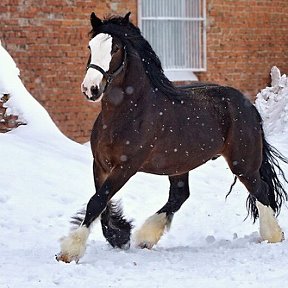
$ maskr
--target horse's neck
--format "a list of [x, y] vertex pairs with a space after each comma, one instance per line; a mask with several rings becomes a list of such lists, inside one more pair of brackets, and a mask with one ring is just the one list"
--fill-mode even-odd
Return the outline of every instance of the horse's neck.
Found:
[[123, 81], [119, 84], [115, 85], [112, 81], [112, 87], [108, 91], [102, 101], [102, 114], [104, 118], [108, 121], [113, 118], [117, 115], [124, 115], [128, 113], [130, 114], [136, 111], [138, 104], [144, 105], [143, 102], [148, 101], [147, 92], [152, 89], [150, 82], [144, 70], [140, 59], [132, 63], [130, 62], [126, 69], [126, 72]]
[[132, 88], [134, 96], [134, 98], [141, 97], [142, 97], [142, 94], [149, 90], [150, 82], [143, 65], [143, 63], [139, 56], [135, 56], [130, 58], [126, 69], [127, 69], [125, 76], [126, 76], [124, 80], [124, 86]]

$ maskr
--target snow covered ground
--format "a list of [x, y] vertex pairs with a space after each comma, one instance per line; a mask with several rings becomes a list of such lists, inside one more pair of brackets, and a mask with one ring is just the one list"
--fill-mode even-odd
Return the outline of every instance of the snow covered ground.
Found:
[[[217, 287], [270, 287], [286, 287], [288, 280], [287, 266], [288, 252], [288, 240], [278, 244], [259, 243], [258, 224], [253, 225], [250, 219], [243, 221], [246, 216], [245, 203], [248, 191], [238, 182], [233, 191], [225, 202], [225, 197], [234, 178], [222, 158], [210, 162], [190, 173], [190, 184], [191, 196], [175, 216], [171, 229], [152, 250], [143, 250], [132, 248], [126, 251], [111, 248], [105, 241], [100, 230], [100, 224], [96, 225], [89, 241], [85, 256], [76, 264], [57, 263], [54, 256], [59, 250], [59, 238], [68, 233], [70, 227], [69, 218], [87, 201], [94, 191], [91, 165], [92, 161], [89, 148], [71, 141], [59, 132], [47, 113], [26, 90], [18, 77], [18, 70], [7, 52], [0, 46], [0, 94], [9, 93], [11, 97], [7, 105], [28, 124], [5, 134], [0, 134], [1, 163], [0, 172], [0, 288], [39, 287], [43, 288], [64, 287], [193, 287], [204, 288]], [[144, 220], [162, 207], [168, 196], [168, 178], [138, 173], [116, 196], [122, 199], [125, 214], [134, 220], [135, 227], [139, 227]], [[282, 76], [282, 80], [277, 82], [274, 87], [264, 89], [257, 97], [257, 104], [262, 113], [270, 143], [276, 146], [284, 155], [288, 156], [287, 112], [288, 102], [288, 82], [286, 76]], [[288, 234], [288, 211], [285, 204], [278, 219], [284, 231]], [[282, 165], [284, 170], [288, 177], [288, 166]], [[275, 116], [273, 112], [277, 107], [278, 111]]]

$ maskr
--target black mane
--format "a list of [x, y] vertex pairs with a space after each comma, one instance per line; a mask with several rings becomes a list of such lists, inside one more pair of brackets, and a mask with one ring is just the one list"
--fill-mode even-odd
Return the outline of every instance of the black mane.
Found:
[[142, 35], [140, 29], [131, 23], [130, 21], [126, 22], [123, 17], [117, 16], [112, 16], [103, 20], [101, 25], [95, 29], [91, 30], [90, 34], [92, 38], [101, 33], [106, 33], [116, 37], [120, 39], [120, 40], [127, 48], [128, 56], [130, 51], [129, 46], [136, 50], [139, 56], [142, 61], [143, 65], [151, 84], [154, 89], [157, 89], [167, 96], [171, 98], [178, 98], [187, 94], [188, 94], [188, 91], [180, 88], [175, 87], [173, 84], [165, 75], [159, 58], [154, 51], [149, 43]]

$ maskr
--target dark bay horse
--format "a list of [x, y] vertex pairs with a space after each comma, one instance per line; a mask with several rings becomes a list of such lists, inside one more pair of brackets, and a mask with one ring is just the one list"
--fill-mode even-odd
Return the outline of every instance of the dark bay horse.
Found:
[[91, 145], [94, 159], [93, 168], [96, 193], [91, 198], [84, 213], [85, 217], [78, 216], [73, 220], [79, 223], [79, 227], [61, 240], [61, 250], [56, 259], [65, 262], [77, 261], [83, 256], [92, 223], [100, 217], [104, 236], [113, 247], [128, 247], [130, 242], [131, 223], [123, 217], [120, 207], [111, 202], [112, 198], [137, 171], [169, 176], [170, 185], [168, 202], [144, 223], [135, 235], [135, 241], [137, 246], [150, 248], [158, 242], [165, 229], [169, 228], [174, 214], [189, 196], [188, 172], [221, 154], [225, 158], [232, 172], [245, 186], [249, 193], [247, 204], [248, 211], [254, 219], [260, 218], [260, 234], [263, 239], [273, 243], [283, 240], [283, 234], [275, 217], [287, 195], [278, 177], [277, 172], [287, 181], [280, 167], [277, 159], [288, 162], [282, 155], [265, 140], [260, 115], [250, 101], [238, 91], [230, 87], [200, 84], [187, 88], [176, 88], [165, 76], [159, 59], [149, 44], [142, 36], [140, 30], [129, 21], [130, 12], [124, 17], [112, 17], [102, 20], [92, 13], [91, 18], [92, 30], [89, 45], [91, 53], [85, 77], [81, 86], [82, 91], [90, 101], [101, 101], [102, 109], [93, 127], [91, 138]]

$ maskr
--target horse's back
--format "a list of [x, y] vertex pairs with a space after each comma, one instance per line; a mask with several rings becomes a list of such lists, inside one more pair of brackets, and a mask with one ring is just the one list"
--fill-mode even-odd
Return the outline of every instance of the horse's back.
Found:
[[261, 125], [261, 117], [259, 113], [251, 101], [242, 93], [238, 90], [232, 87], [227, 86], [223, 86], [211, 83], [206, 83], [200, 82], [199, 84], [195, 85], [184, 86], [184, 89], [189, 89], [192, 102], [197, 103], [197, 98], [208, 103], [208, 105], [216, 106], [221, 113], [227, 115], [224, 117], [230, 117], [233, 122], [246, 118], [246, 122], [256, 123]]

